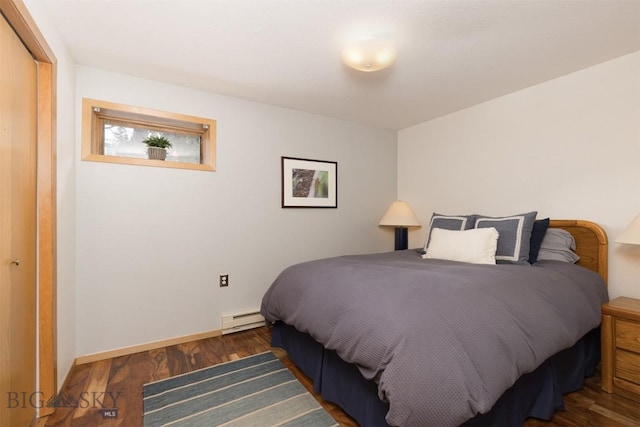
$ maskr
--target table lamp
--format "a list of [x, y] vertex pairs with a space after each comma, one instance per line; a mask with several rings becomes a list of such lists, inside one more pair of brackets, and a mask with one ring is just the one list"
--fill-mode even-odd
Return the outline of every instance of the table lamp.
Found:
[[613, 241], [617, 243], [628, 244], [640, 245], [640, 214], [635, 217], [635, 218], [626, 228], [626, 229]]
[[395, 227], [395, 250], [402, 250], [408, 248], [408, 231], [407, 227], [420, 227], [421, 224], [414, 212], [408, 203], [403, 201], [395, 201], [390, 206], [385, 214], [379, 223], [382, 226], [391, 226]]

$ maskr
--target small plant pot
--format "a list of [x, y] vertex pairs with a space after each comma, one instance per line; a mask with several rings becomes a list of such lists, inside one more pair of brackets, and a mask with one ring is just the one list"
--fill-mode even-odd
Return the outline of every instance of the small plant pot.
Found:
[[165, 161], [167, 152], [165, 148], [155, 147], [148, 147], [148, 158], [150, 159], [161, 160]]

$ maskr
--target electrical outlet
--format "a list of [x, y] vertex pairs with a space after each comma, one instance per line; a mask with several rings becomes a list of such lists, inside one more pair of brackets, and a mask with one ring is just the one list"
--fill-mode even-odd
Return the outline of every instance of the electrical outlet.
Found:
[[219, 278], [219, 286], [222, 287], [227, 287], [229, 283], [229, 275], [227, 274], [223, 275], [220, 275]]

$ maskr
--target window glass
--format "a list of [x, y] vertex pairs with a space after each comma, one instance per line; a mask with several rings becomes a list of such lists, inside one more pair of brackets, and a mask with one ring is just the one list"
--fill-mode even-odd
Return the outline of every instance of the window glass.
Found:
[[103, 129], [104, 135], [104, 155], [111, 156], [117, 156], [135, 158], [147, 158], [147, 145], [141, 142], [148, 137], [155, 134], [166, 137], [171, 143], [172, 147], [167, 150], [166, 161], [193, 163], [197, 164], [201, 163], [201, 139], [200, 135], [195, 135], [167, 132], [158, 132], [145, 128], [125, 126], [115, 122], [105, 121]]

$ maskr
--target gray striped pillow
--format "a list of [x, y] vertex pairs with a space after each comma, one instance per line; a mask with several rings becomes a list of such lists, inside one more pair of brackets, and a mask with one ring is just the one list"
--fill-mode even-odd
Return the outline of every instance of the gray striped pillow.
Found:
[[496, 253], [496, 262], [501, 263], [528, 263], [530, 247], [530, 242], [531, 234], [536, 217], [537, 211], [502, 217], [492, 217], [477, 215], [475, 221], [475, 228], [484, 228], [495, 227], [499, 234], [498, 245]]
[[430, 239], [431, 233], [434, 228], [438, 228], [448, 230], [458, 231], [472, 229], [474, 228], [475, 215], [447, 215], [439, 214], [434, 212], [432, 215], [426, 240], [424, 247], [424, 251], [426, 252]]

